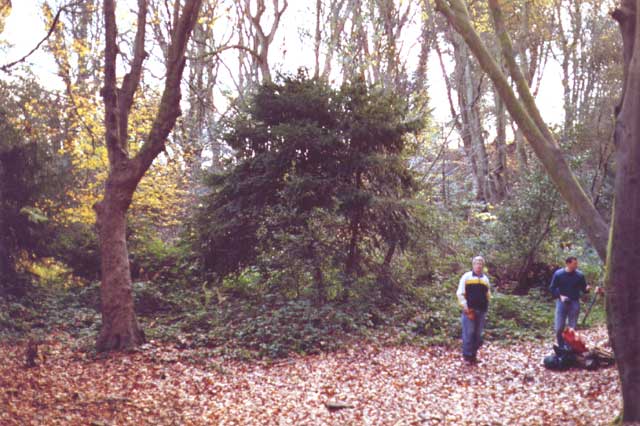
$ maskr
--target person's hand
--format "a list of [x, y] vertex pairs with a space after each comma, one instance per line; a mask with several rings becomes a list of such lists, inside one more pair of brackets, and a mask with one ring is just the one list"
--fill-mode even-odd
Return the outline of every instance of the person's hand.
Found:
[[586, 293], [590, 292], [591, 288], [591, 287], [590, 285], [586, 285], [585, 290], [585, 292], [588, 292]]
[[470, 320], [475, 320], [475, 311], [471, 308], [466, 308], [464, 309], [464, 313], [468, 318]]
[[561, 302], [567, 302], [569, 300], [568, 296], [562, 295], [559, 296]]
[[605, 293], [604, 288], [603, 288], [599, 286], [598, 285], [595, 289], [596, 294], [603, 294]]

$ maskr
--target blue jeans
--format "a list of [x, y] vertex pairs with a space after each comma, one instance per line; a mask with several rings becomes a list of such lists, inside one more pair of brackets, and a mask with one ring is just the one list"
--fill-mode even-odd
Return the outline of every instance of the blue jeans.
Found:
[[568, 319], [568, 326], [574, 329], [576, 329], [580, 308], [580, 302], [576, 300], [570, 300], [563, 302], [557, 299], [556, 304], [554, 327], [558, 344], [558, 346], [563, 347], [565, 343], [562, 337], [562, 332]]
[[482, 336], [486, 320], [486, 311], [481, 311], [475, 310], [475, 318], [472, 322], [463, 312], [461, 317], [462, 327], [462, 352], [464, 357], [475, 357], [477, 352], [483, 341]]

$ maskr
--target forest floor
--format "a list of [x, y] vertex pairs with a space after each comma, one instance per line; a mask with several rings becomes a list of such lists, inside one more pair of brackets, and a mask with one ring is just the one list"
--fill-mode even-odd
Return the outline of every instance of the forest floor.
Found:
[[[209, 356], [206, 349], [179, 349], [174, 345], [151, 342], [131, 353], [116, 353], [100, 356], [79, 349], [72, 338], [64, 333], [52, 333], [40, 347], [39, 366], [24, 368], [25, 343], [0, 343], [0, 425], [11, 425], [381, 425], [610, 425], [619, 409], [619, 384], [615, 367], [589, 371], [574, 369], [564, 372], [551, 372], [541, 365], [542, 358], [551, 352], [551, 342], [531, 341], [507, 345], [502, 342], [488, 342], [480, 351], [481, 362], [475, 366], [465, 366], [456, 347], [379, 346], [355, 343], [345, 350], [317, 355], [296, 356], [276, 361], [230, 361]], [[583, 332], [589, 347], [606, 339], [606, 330], [601, 326]], [[348, 408], [328, 409], [332, 403], [344, 403]]]

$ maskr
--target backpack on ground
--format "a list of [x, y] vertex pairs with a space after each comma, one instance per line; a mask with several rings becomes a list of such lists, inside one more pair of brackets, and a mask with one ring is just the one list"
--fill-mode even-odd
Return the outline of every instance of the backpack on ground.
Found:
[[554, 344], [554, 354], [546, 356], [543, 360], [543, 365], [547, 368], [551, 370], [562, 371], [566, 370], [576, 365], [577, 361], [576, 354], [570, 349], [566, 348], [562, 348]]

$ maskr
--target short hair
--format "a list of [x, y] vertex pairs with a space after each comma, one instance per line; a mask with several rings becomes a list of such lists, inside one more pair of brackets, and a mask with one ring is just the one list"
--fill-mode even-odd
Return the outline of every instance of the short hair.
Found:
[[577, 260], [577, 257], [573, 256], [570, 256], [566, 258], [565, 261], [566, 264], [572, 263], [572, 262]]
[[472, 259], [472, 264], [476, 263], [477, 262], [482, 262], [484, 265], [485, 261], [484, 258], [481, 256], [477, 256]]

